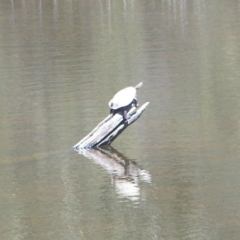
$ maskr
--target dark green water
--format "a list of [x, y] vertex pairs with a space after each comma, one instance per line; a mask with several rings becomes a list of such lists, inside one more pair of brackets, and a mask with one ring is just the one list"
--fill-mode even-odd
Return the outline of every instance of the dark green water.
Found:
[[[240, 235], [240, 61], [240, 1], [211, 1], [197, 0], [189, 1], [77, 0], [29, 1], [3, 0], [0, 4], [0, 137], [0, 240], [17, 239], [167, 239], [238, 240]], [[89, 132], [109, 113], [108, 102], [117, 91], [129, 85], [135, 85], [141, 81], [145, 84], [137, 93], [140, 104], [149, 100], [150, 104], [137, 122], [130, 126], [113, 144], [113, 148], [79, 154], [71, 151], [71, 147]]]

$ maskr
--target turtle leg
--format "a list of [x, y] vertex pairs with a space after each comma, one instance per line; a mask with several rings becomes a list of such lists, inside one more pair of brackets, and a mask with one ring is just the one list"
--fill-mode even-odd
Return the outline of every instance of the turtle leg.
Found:
[[133, 100], [134, 103], [137, 108], [139, 106], [137, 98], [135, 97]]
[[110, 114], [114, 115], [114, 110], [112, 109], [110, 109]]
[[131, 115], [127, 113], [129, 112], [125, 109], [123, 112], [123, 116], [125, 120], [128, 120], [131, 116]]

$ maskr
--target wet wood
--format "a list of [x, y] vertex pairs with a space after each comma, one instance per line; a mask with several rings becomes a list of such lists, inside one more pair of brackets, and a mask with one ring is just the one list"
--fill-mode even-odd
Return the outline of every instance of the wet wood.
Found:
[[130, 118], [126, 120], [123, 117], [121, 113], [117, 113], [113, 115], [110, 115], [107, 117], [101, 122], [86, 136], [76, 144], [72, 147], [72, 149], [78, 151], [81, 149], [87, 149], [92, 148], [96, 146], [109, 145], [130, 125], [138, 119], [146, 108], [148, 106], [149, 102], [147, 102], [135, 111], [134, 110], [136, 109], [132, 109], [128, 112], [132, 112], [132, 114]]

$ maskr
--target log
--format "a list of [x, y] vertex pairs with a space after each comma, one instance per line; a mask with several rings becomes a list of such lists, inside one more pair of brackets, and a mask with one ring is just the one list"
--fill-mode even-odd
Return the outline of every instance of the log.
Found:
[[92, 148], [96, 146], [109, 145], [131, 124], [137, 120], [141, 115], [146, 108], [150, 102], [146, 102], [146, 103], [136, 110], [134, 106], [129, 112], [131, 116], [130, 118], [125, 120], [122, 115], [121, 111], [116, 113], [113, 115], [111, 114], [108, 116], [102, 121], [86, 136], [71, 148], [76, 151], [80, 151], [82, 149], [88, 149]]

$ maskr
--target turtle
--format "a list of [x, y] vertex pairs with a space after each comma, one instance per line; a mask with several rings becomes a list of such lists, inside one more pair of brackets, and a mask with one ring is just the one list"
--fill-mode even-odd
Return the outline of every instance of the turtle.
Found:
[[124, 118], [125, 119], [129, 119], [131, 115], [129, 114], [128, 113], [128, 112], [132, 107], [133, 104], [136, 107], [138, 107], [138, 104], [136, 96], [136, 89], [140, 88], [142, 86], [142, 82], [141, 82], [134, 87], [130, 86], [123, 89], [116, 93], [109, 103], [110, 110], [110, 114], [114, 114], [113, 115], [117, 112], [121, 112]]

